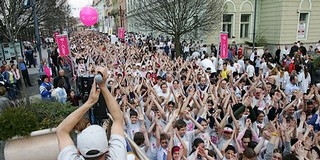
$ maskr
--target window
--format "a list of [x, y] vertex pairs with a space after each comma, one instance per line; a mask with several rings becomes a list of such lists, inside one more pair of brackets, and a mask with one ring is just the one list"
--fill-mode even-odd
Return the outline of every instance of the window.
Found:
[[249, 14], [241, 14], [241, 18], [240, 29], [240, 38], [249, 38], [249, 34], [250, 20], [251, 15]]
[[309, 14], [307, 13], [300, 13], [299, 16], [299, 21], [297, 34], [297, 38], [300, 39], [306, 38], [306, 36], [308, 25], [308, 20], [309, 16], [308, 18]]
[[223, 32], [227, 32], [228, 34], [228, 38], [232, 38], [230, 37], [234, 34], [232, 33], [233, 21], [233, 14], [224, 14], [223, 17], [223, 23], [222, 30]]

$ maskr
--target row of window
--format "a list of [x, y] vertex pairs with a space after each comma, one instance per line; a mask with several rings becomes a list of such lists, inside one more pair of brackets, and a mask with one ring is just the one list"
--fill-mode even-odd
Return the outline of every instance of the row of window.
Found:
[[[249, 38], [250, 25], [251, 21], [251, 14], [241, 14], [240, 23], [240, 38]], [[223, 16], [223, 20], [222, 31], [227, 32], [229, 37], [229, 38], [234, 35], [233, 31], [234, 21], [233, 14], [224, 14]]]
[[[299, 15], [299, 19], [297, 33], [297, 39], [305, 39], [307, 36], [307, 31], [309, 24], [309, 13], [300, 13]], [[251, 31], [252, 33], [251, 26], [251, 14], [241, 14], [240, 23], [240, 38], [249, 38]], [[224, 14], [223, 16], [222, 31], [228, 33], [228, 37], [230, 38], [234, 35], [233, 31], [234, 23], [234, 14]]]

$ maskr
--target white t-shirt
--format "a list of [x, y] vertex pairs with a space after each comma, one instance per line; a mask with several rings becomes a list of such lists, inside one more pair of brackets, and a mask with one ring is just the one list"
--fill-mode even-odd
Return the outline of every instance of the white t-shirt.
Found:
[[253, 77], [254, 75], [255, 70], [253, 64], [252, 66], [251, 64], [247, 66], [246, 72], [248, 75], [248, 77]]
[[[194, 130], [192, 131], [187, 131], [183, 137], [182, 138], [182, 139], [184, 142], [188, 150], [188, 156], [192, 150], [192, 145], [194, 138], [195, 140], [195, 135]], [[179, 146], [181, 149], [182, 145], [179, 140], [176, 136], [175, 134], [174, 139], [174, 146]]]

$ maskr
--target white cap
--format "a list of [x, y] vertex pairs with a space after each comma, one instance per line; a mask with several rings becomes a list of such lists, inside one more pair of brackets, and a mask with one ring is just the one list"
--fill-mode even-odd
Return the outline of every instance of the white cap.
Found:
[[82, 156], [83, 156], [86, 158], [92, 158], [97, 157], [101, 155], [106, 153], [108, 149], [108, 142], [106, 132], [101, 126], [97, 125], [91, 125], [82, 131], [77, 137], [77, 145], [80, 152]]

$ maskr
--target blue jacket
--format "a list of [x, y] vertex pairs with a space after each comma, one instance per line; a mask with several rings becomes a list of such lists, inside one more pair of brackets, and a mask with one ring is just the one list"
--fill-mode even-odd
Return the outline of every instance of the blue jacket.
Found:
[[42, 99], [45, 100], [50, 100], [52, 99], [51, 95], [51, 91], [49, 90], [53, 89], [53, 87], [52, 83], [48, 82], [50, 83], [43, 82], [43, 84], [42, 82], [39, 88], [41, 96]]
[[312, 125], [313, 125], [315, 133], [316, 131], [317, 133], [320, 129], [320, 123], [317, 123], [318, 116], [320, 116], [319, 114], [313, 114], [309, 121], [308, 120], [307, 124]]

